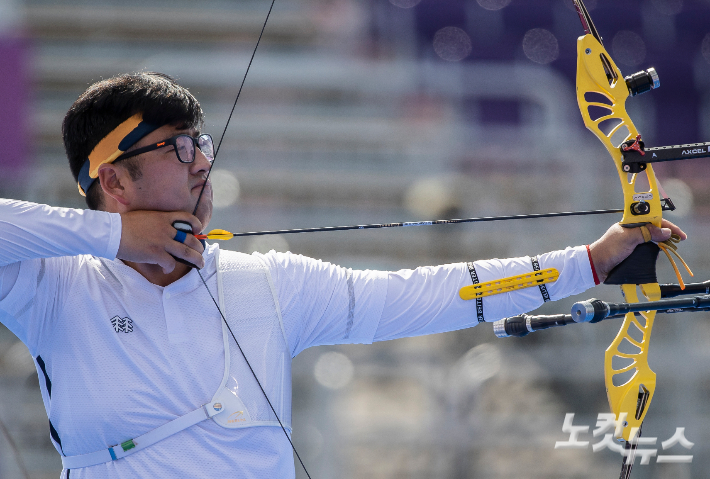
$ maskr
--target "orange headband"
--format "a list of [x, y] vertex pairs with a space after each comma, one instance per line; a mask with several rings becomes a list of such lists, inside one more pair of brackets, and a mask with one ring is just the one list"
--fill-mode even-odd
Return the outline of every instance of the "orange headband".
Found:
[[78, 188], [81, 195], [86, 197], [86, 192], [93, 183], [98, 177], [98, 173], [99, 167], [103, 164], [114, 162], [117, 158], [125, 152], [142, 138], [161, 126], [143, 122], [142, 114], [136, 114], [119, 125], [98, 143], [89, 155], [82, 168], [78, 176]]

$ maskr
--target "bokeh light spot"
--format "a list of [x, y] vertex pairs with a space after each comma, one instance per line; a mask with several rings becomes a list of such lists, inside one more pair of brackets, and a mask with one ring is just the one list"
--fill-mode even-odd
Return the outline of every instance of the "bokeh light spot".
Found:
[[499, 10], [508, 6], [511, 2], [511, 0], [477, 0], [478, 4], [482, 7], [487, 10]]
[[559, 45], [557, 39], [552, 32], [541, 28], [537, 28], [528, 31], [525, 35], [523, 41], [523, 50], [527, 58], [534, 62], [542, 64], [548, 64], [555, 60], [559, 57]]
[[215, 208], [225, 208], [234, 205], [238, 200], [240, 192], [240, 188], [239, 183], [235, 175], [230, 171], [223, 169], [214, 169], [210, 175], [214, 197], [213, 204]]
[[404, 203], [408, 210], [418, 216], [429, 218], [437, 217], [447, 211], [458, 206], [457, 202], [453, 196], [453, 185], [449, 178], [424, 178], [413, 183], [406, 191], [404, 199]]
[[314, 375], [316, 380], [323, 386], [330, 389], [340, 389], [349, 384], [352, 379], [354, 371], [353, 365], [349, 358], [343, 354], [338, 352], [328, 352], [321, 355], [316, 362], [314, 369]]
[[499, 351], [496, 346], [486, 343], [477, 346], [469, 350], [459, 362], [461, 368], [460, 370], [461, 378], [474, 385], [479, 384], [493, 377], [500, 371], [501, 365], [501, 356]]
[[693, 191], [689, 185], [681, 179], [673, 178], [662, 181], [662, 186], [665, 192], [672, 200], [676, 208], [674, 211], [668, 211], [669, 216], [685, 217], [692, 213], [693, 209], [694, 199]]
[[411, 8], [417, 5], [422, 1], [420, 0], [389, 0], [391, 4], [401, 8]]
[[683, 9], [683, 0], [652, 0], [652, 3], [657, 10], [661, 13], [670, 16], [679, 14]]
[[701, 51], [702, 55], [706, 61], [706, 62], [710, 63], [710, 33], [707, 33], [703, 39], [701, 46]]
[[444, 60], [454, 62], [462, 60], [470, 54], [472, 50], [472, 43], [468, 34], [463, 30], [457, 27], [445, 27], [436, 32], [433, 42], [435, 53]]
[[630, 66], [638, 66], [645, 60], [646, 54], [646, 46], [644, 40], [637, 34], [631, 31], [621, 30], [615, 35], [612, 41], [612, 49], [614, 53], [615, 60], [619, 63]]

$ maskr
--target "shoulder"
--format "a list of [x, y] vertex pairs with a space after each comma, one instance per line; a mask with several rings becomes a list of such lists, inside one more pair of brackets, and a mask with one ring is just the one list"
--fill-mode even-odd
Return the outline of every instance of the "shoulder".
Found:
[[41, 258], [22, 262], [23, 268], [28, 264], [32, 264], [32, 268], [37, 270], [39, 275], [54, 275], [68, 279], [74, 278], [79, 274], [86, 274], [95, 271], [101, 270], [101, 260], [95, 256], [89, 255], [79, 255], [77, 256], [69, 256], [46, 258]]
[[220, 248], [218, 244], [208, 244], [205, 254], [208, 261], [219, 257], [219, 264], [223, 265], [227, 263], [249, 265], [259, 265], [267, 268], [271, 270], [280, 270], [297, 269], [309, 265], [329, 264], [321, 261], [298, 254], [294, 254], [290, 252], [277, 252], [272, 250], [267, 253], [254, 252], [250, 254]]
[[345, 269], [331, 263], [298, 254], [287, 252], [277, 252], [272, 250], [267, 253], [254, 252], [249, 254], [220, 249], [215, 245], [208, 245], [208, 254], [218, 256], [220, 269], [224, 271], [230, 268], [266, 268], [278, 284], [287, 281], [296, 284], [303, 284], [303, 282], [317, 278], [329, 279]]
[[267, 265], [262, 261], [258, 257], [240, 252], [222, 249], [216, 244], [209, 244], [205, 253], [206, 255], [206, 260], [217, 262], [219, 269], [223, 271], [237, 269], [264, 269]]
[[272, 250], [264, 254], [257, 252], [253, 252], [250, 256], [260, 261], [271, 269], [290, 270], [294, 271], [299, 270], [314, 270], [327, 268], [333, 266], [332, 264], [324, 261], [299, 254], [295, 254], [290, 252], [277, 252]]

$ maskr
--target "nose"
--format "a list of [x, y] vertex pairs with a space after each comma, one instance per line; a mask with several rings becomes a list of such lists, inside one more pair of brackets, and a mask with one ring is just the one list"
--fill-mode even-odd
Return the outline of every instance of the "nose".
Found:
[[204, 154], [199, 148], [195, 148], [195, 157], [194, 161], [190, 164], [191, 168], [191, 173], [195, 175], [201, 174], [206, 172], [210, 169], [211, 163]]

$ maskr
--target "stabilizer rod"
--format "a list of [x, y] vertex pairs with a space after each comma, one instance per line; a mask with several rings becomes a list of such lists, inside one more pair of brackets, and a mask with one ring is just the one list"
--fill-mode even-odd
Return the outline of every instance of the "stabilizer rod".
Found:
[[593, 323], [598, 322], [613, 316], [622, 316], [629, 312], [658, 311], [697, 309], [705, 309], [710, 308], [710, 295], [703, 295], [691, 298], [669, 299], [649, 302], [635, 303], [610, 303], [595, 299], [579, 302], [573, 305], [571, 314], [574, 321], [579, 323], [584, 322], [589, 322]]
[[683, 290], [680, 285], [674, 284], [666, 284], [660, 285], [661, 293], [661, 298], [670, 298], [685, 295], [710, 295], [710, 280], [700, 283], [694, 283], [686, 284]]
[[[514, 337], [522, 337], [526, 336], [530, 333], [559, 326], [564, 326], [568, 324], [576, 324], [571, 314], [547, 315], [531, 315], [524, 314], [516, 316], [502, 319], [493, 323], [494, 334], [499, 338]], [[607, 319], [625, 316], [623, 314], [604, 318]]]
[[496, 321], [493, 325], [494, 332], [498, 338], [512, 337], [523, 337], [532, 332], [570, 324], [586, 322], [595, 323], [603, 320], [624, 317], [628, 312], [636, 313], [653, 310], [663, 313], [674, 313], [684, 311], [710, 311], [710, 294], [705, 293], [710, 286], [710, 282], [687, 285], [686, 290], [682, 290], [676, 285], [662, 285], [662, 297], [674, 297], [683, 294], [701, 294], [692, 298], [668, 299], [653, 302], [637, 303], [610, 303], [595, 299], [579, 302], [573, 305], [571, 314], [547, 315], [530, 315], [524, 314]]

